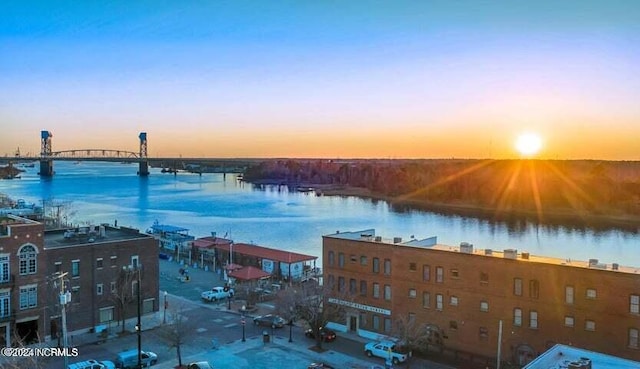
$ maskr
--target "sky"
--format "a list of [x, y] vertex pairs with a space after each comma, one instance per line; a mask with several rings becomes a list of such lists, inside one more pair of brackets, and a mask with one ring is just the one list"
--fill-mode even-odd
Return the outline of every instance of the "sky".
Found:
[[543, 145], [538, 158], [567, 159], [640, 160], [640, 1], [497, 1], [215, 1], [177, 0], [99, 1], [18, 1], [0, 2], [0, 156], [40, 152], [40, 130], [51, 131], [53, 151], [94, 148], [138, 151], [138, 133], [147, 132], [149, 157], [221, 157], [376, 158], [518, 158], [515, 142], [524, 131], [539, 135]]

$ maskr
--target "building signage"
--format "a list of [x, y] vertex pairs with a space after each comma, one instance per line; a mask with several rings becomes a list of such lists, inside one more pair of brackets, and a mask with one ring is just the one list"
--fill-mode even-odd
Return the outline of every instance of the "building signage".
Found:
[[262, 270], [270, 274], [272, 274], [273, 273], [274, 265], [273, 261], [268, 259], [263, 259], [262, 262]]
[[361, 310], [377, 313], [389, 316], [392, 314], [390, 310], [372, 306], [360, 304], [354, 302], [346, 301], [334, 298], [329, 298], [327, 302], [331, 303]]

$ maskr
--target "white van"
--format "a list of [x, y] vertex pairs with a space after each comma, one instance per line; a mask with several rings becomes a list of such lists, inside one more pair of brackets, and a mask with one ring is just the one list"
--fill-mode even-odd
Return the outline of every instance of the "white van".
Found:
[[[137, 368], [138, 360], [138, 349], [133, 349], [118, 353], [117, 358], [115, 364], [117, 368], [126, 369], [130, 369]], [[157, 356], [155, 353], [148, 351], [141, 351], [141, 361], [142, 367], [148, 367], [156, 364], [157, 360]]]
[[115, 369], [115, 365], [113, 362], [105, 360], [106, 361], [88, 360], [84, 361], [75, 363], [67, 365], [67, 369]]

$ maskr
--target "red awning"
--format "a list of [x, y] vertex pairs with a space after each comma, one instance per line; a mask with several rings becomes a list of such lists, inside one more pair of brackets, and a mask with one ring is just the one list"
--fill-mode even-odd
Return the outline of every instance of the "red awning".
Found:
[[254, 280], [266, 278], [270, 276], [270, 274], [258, 268], [251, 266], [245, 267], [235, 270], [229, 273], [228, 276], [234, 278], [241, 280]]
[[231, 271], [238, 270], [244, 268], [244, 266], [231, 263], [233, 264], [228, 264], [224, 266], [224, 269], [228, 270], [226, 271]]

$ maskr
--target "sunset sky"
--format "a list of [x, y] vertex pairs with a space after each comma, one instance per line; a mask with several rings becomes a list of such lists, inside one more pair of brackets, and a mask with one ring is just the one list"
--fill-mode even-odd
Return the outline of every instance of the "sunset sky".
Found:
[[640, 1], [623, 1], [237, 1], [3, 1], [0, 5], [0, 155], [12, 155], [16, 148], [38, 155], [41, 129], [53, 133], [53, 150], [103, 148], [137, 151], [139, 131], [148, 133], [149, 156], [385, 158], [513, 158], [519, 155], [514, 146], [522, 132], [538, 133], [543, 143], [539, 158], [640, 160]]

